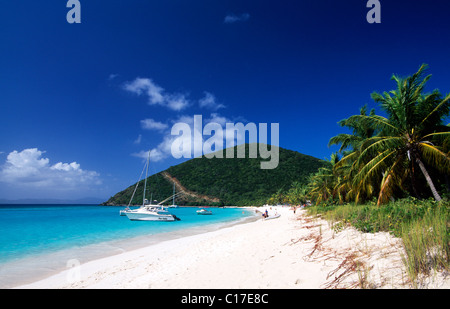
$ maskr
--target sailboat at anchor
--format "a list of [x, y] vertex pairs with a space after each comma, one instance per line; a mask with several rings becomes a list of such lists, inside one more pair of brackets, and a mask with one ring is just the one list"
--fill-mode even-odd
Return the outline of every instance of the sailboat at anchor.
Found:
[[[176, 221], [180, 219], [165, 209], [165, 207], [160, 204], [152, 204], [152, 201], [148, 202], [148, 201], [145, 197], [147, 184], [148, 172], [149, 165], [150, 159], [150, 150], [148, 156], [146, 167], [146, 175], [144, 183], [143, 198], [143, 203], [141, 207], [137, 209], [130, 210], [128, 206], [125, 210], [120, 211], [122, 216], [123, 212], [130, 220], [135, 221]], [[133, 198], [137, 188], [138, 182], [131, 198], [130, 203]]]

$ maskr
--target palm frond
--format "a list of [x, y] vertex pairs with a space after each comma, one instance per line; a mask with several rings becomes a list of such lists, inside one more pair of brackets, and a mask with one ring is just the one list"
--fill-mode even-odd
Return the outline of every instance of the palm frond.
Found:
[[398, 168], [403, 160], [403, 157], [398, 157], [396, 161], [392, 164], [390, 168], [384, 175], [381, 183], [381, 187], [379, 192], [377, 204], [378, 205], [382, 204], [388, 201], [392, 197], [395, 188], [401, 185], [401, 177], [399, 177], [400, 173], [399, 174]]
[[[419, 126], [426, 122], [428, 118], [430, 118], [435, 112], [439, 110], [439, 108], [443, 107], [443, 106], [448, 105], [450, 104], [450, 94], [448, 94], [430, 113], [420, 122]], [[447, 106], [447, 110], [450, 108]], [[448, 115], [448, 111], [447, 112]]]
[[339, 150], [339, 152], [343, 152], [345, 149], [350, 148], [355, 148], [358, 146], [362, 139], [360, 137], [350, 134], [340, 134], [338, 135], [333, 137], [329, 140], [328, 147], [332, 146], [333, 145], [337, 145], [341, 144], [341, 146]]
[[429, 164], [436, 168], [440, 171], [445, 173], [450, 174], [450, 160], [449, 155], [445, 153], [438, 147], [431, 144], [427, 142], [420, 142], [419, 145], [419, 149], [422, 154], [422, 158]]
[[348, 118], [348, 119], [352, 121], [367, 121], [367, 123], [371, 125], [373, 128], [378, 129], [381, 131], [387, 129], [392, 131], [396, 133], [400, 133], [399, 129], [395, 126], [391, 124], [387, 118], [377, 115], [370, 116], [360, 115], [354, 115]]
[[403, 141], [403, 137], [394, 137], [379, 136], [367, 139], [365, 143], [369, 144], [365, 149], [361, 151], [360, 157], [358, 159], [358, 164], [362, 164], [367, 161], [367, 157], [372, 158], [383, 152], [387, 149], [394, 149], [394, 151], [400, 151], [401, 146]]
[[387, 149], [371, 160], [366, 164], [365, 164], [354, 178], [353, 183], [359, 186], [364, 186], [368, 180], [372, 179], [375, 174], [381, 175], [383, 171], [387, 168], [388, 164], [387, 160], [393, 157], [397, 152], [397, 150]]

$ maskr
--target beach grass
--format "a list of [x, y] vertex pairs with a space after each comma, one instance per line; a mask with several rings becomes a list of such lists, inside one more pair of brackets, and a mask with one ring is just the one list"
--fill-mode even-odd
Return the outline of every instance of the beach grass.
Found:
[[375, 202], [371, 202], [361, 205], [354, 204], [314, 206], [308, 209], [309, 215], [319, 215], [328, 221], [336, 232], [348, 226], [352, 226], [361, 231], [370, 233], [383, 232], [389, 232], [402, 240], [404, 252], [402, 256], [409, 278], [413, 286], [417, 287], [419, 280], [421, 276], [428, 276], [434, 272], [449, 270], [450, 248], [450, 203], [446, 201], [438, 202], [431, 200], [418, 200], [411, 197], [391, 202], [385, 205], [377, 206]]

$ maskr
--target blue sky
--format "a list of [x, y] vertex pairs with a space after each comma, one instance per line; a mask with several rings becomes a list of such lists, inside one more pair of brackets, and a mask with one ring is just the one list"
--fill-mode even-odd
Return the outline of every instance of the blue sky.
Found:
[[450, 44], [450, 3], [444, 0], [424, 1], [381, 1], [381, 24], [368, 24], [366, 0], [228, 1], [193, 0], [151, 1], [136, 0], [120, 1], [81, 1], [81, 24], [69, 24], [66, 20], [66, 0], [32, 1], [3, 1], [0, 5], [0, 199], [108, 197], [137, 181], [143, 164], [142, 153], [150, 149], [156, 151], [150, 172], [157, 172], [184, 161], [176, 160], [167, 153], [172, 124], [182, 120], [188, 122], [196, 115], [202, 115], [205, 122], [280, 123], [280, 146], [320, 158], [329, 157], [336, 148], [327, 148], [329, 138], [344, 131], [337, 125], [338, 121], [358, 112], [364, 104], [377, 108], [370, 98], [372, 91], [389, 91], [394, 87], [391, 74], [408, 75], [415, 72], [422, 63], [428, 63], [433, 76], [428, 84], [430, 91], [437, 88], [444, 94], [449, 92]]

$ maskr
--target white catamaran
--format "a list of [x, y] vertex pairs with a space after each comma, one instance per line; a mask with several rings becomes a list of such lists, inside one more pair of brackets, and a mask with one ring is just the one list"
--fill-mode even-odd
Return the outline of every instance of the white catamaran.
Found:
[[143, 203], [140, 208], [131, 210], [129, 207], [136, 191], [139, 181], [137, 183], [129, 204], [126, 209], [120, 212], [121, 215], [125, 214], [130, 220], [137, 221], [175, 221], [180, 219], [166, 210], [161, 204], [153, 205], [151, 200], [149, 204], [148, 201], [145, 197], [147, 182], [148, 172], [150, 157], [150, 150], [149, 153], [146, 165], [146, 177], [144, 182], [143, 199]]

